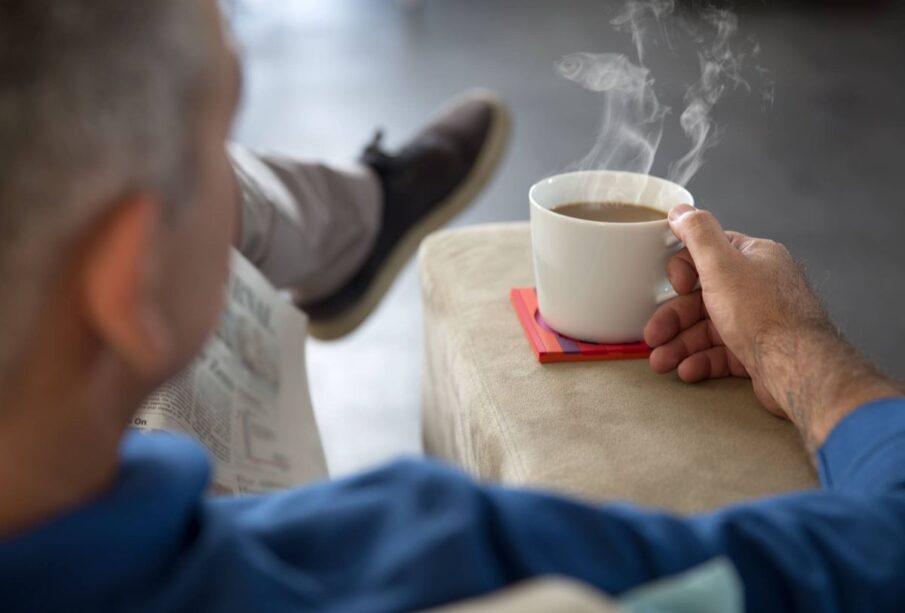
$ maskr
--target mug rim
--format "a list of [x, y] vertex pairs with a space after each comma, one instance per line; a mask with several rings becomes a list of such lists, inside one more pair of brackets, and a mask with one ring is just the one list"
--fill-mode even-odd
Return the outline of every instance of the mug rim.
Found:
[[688, 204], [693, 207], [695, 206], [693, 195], [684, 187], [672, 181], [651, 174], [628, 171], [606, 170], [582, 170], [561, 173], [544, 178], [532, 185], [529, 191], [529, 200], [531, 207], [539, 210], [560, 219], [575, 223], [596, 226], [607, 226], [640, 227], [659, 224], [668, 224], [668, 218], [646, 221], [624, 222], [617, 222], [582, 219], [561, 214], [540, 204], [535, 197], [536, 190], [547, 184], [559, 180], [564, 180], [568, 177], [575, 177], [581, 175], [589, 175], [632, 176], [650, 179], [673, 186], [685, 192], [688, 196], [689, 201], [676, 204]]

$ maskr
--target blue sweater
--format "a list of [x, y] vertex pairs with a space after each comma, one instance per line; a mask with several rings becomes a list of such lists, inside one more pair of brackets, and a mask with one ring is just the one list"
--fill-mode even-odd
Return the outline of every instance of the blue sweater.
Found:
[[565, 573], [615, 594], [642, 583], [679, 572], [722, 554], [732, 560], [744, 582], [749, 611], [905, 611], [905, 400], [885, 400], [864, 406], [841, 422], [818, 453], [822, 488], [741, 504], [688, 519], [620, 503], [592, 506], [551, 495], [478, 484], [456, 471], [429, 461], [403, 461], [351, 478], [272, 495], [238, 498], [210, 498], [204, 494], [210, 471], [205, 451], [187, 439], [169, 435], [129, 435], [123, 444], [120, 476], [113, 490], [91, 504], [0, 543], [0, 606], [1, 610], [158, 611], [183, 610], [240, 611], [392, 611], [426, 607], [491, 591], [535, 575]]

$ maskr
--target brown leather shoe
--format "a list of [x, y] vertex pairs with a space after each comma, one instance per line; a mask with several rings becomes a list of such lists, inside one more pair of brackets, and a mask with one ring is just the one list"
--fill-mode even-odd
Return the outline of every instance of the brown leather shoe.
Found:
[[335, 339], [352, 331], [372, 312], [425, 236], [444, 225], [473, 201], [492, 175], [504, 153], [509, 131], [508, 113], [502, 101], [493, 92], [473, 89], [452, 102], [398, 152], [391, 154], [382, 149], [380, 131], [362, 154], [361, 161], [372, 168], [381, 181], [384, 206], [381, 228], [371, 254], [362, 267], [344, 287], [326, 299], [298, 305], [310, 318], [309, 330], [312, 336], [324, 340]]

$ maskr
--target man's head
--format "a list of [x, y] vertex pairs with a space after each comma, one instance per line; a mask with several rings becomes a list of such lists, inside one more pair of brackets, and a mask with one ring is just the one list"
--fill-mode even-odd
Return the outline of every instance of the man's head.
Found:
[[236, 188], [223, 148], [239, 87], [236, 61], [224, 41], [215, 0], [0, 0], [0, 339], [0, 399], [36, 355], [82, 360], [84, 368], [124, 373], [149, 387], [189, 360], [213, 326], [219, 308], [230, 241], [234, 232]]

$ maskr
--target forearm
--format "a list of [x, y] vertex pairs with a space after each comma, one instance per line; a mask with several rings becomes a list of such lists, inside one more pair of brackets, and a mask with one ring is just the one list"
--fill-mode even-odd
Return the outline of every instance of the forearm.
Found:
[[[266, 498], [218, 499], [209, 503], [209, 531], [191, 542], [226, 549], [203, 557], [229, 562], [244, 578], [240, 583], [209, 582], [207, 576], [194, 577], [190, 585], [222, 585], [221, 589], [242, 591], [245, 585], [284, 583], [298, 591], [300, 575], [314, 588], [305, 593], [310, 608], [368, 610], [380, 602], [383, 610], [421, 609], [491, 591], [534, 576], [555, 574], [573, 577], [616, 595], [644, 583], [681, 572], [721, 555], [730, 560], [744, 581], [748, 611], [816, 610], [895, 610], [905, 596], [905, 530], [901, 521], [905, 499], [892, 483], [902, 471], [887, 473], [876, 461], [858, 462], [851, 483], [864, 484], [874, 474], [877, 489], [850, 496], [843, 480], [836, 491], [811, 491], [745, 504], [703, 516], [686, 519], [624, 505], [591, 506], [548, 495], [479, 485], [459, 473], [435, 464], [404, 462], [364, 475]], [[870, 410], [841, 428], [830, 442], [825, 466], [842, 474], [850, 472], [850, 465], [832, 458], [851, 447], [870, 448], [875, 436], [862, 437], [864, 422], [890, 427], [899, 437], [872, 455], [885, 466], [902, 466], [905, 419]], [[201, 574], [219, 574], [216, 565], [200, 564]], [[342, 585], [342, 590], [322, 590], [322, 585]]]
[[755, 357], [756, 368], [764, 385], [802, 434], [808, 448], [813, 454], [823, 443], [839, 421], [859, 406], [875, 400], [904, 395], [902, 386], [882, 373], [840, 335], [828, 320], [820, 318], [788, 330], [776, 328], [757, 336]]

